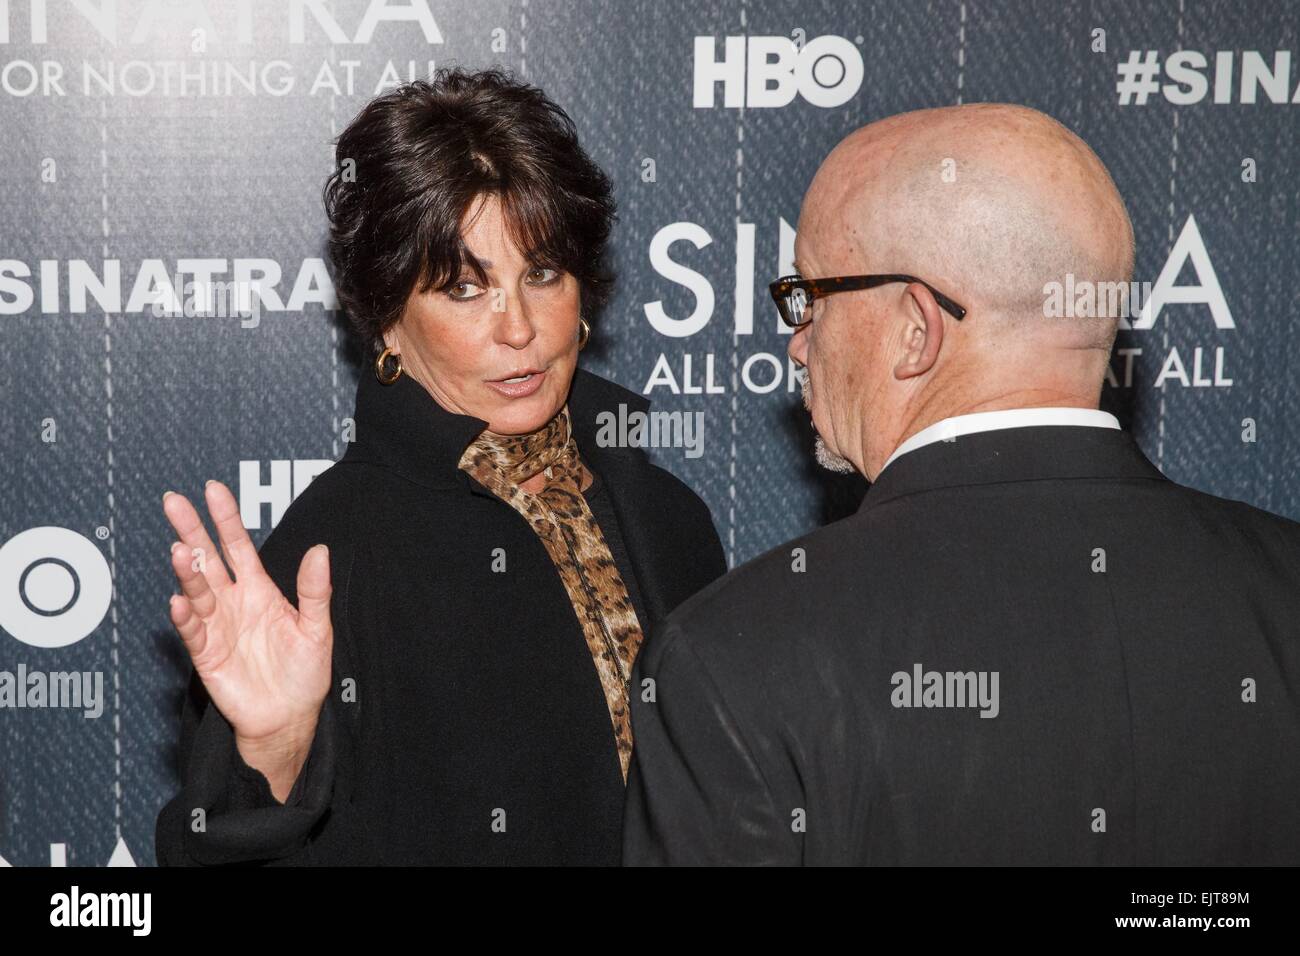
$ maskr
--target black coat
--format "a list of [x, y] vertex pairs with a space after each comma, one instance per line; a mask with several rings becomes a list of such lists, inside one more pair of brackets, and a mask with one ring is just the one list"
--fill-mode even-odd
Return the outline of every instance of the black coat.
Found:
[[[656, 702], [633, 698], [634, 756], [625, 824], [625, 863], [884, 864], [1298, 864], [1300, 849], [1300, 524], [1166, 481], [1125, 432], [1059, 425], [972, 434], [905, 453], [883, 471], [855, 514], [746, 563], [681, 606], [642, 648], [633, 677], [657, 680]], [[998, 708], [898, 706], [918, 663], [925, 672], [986, 673], [986, 702], [998, 672]], [[962, 704], [954, 680], [951, 695], [929, 701]]]
[[[158, 815], [156, 855], [163, 865], [266, 861], [282, 864], [618, 864], [624, 788], [603, 689], [564, 586], [543, 545], [523, 518], [456, 467], [461, 454], [486, 423], [445, 411], [407, 375], [388, 388], [363, 374], [357, 390], [356, 437], [341, 460], [314, 480], [293, 503], [259, 551], [269, 574], [294, 604], [297, 567], [307, 548], [324, 541], [330, 548], [334, 645], [332, 684], [307, 764], [284, 806], [274, 799], [264, 776], [243, 763], [229, 726], [193, 675], [182, 715], [182, 790]], [[677, 478], [650, 463], [641, 448], [600, 448], [595, 440], [598, 410], [646, 409], [648, 400], [580, 369], [570, 392], [570, 408], [579, 452], [600, 483], [619, 527], [601, 530], [624, 545], [646, 634], [676, 605], [725, 571], [723, 552], [706, 505]], [[206, 826], [194, 833], [195, 808], [203, 808]], [[507, 570], [492, 570], [503, 553]]]

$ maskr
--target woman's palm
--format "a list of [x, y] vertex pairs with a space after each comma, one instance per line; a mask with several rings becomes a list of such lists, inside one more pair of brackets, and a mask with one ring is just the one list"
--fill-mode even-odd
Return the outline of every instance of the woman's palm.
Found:
[[319, 545], [305, 553], [298, 572], [298, 608], [289, 602], [265, 570], [240, 520], [237, 503], [225, 485], [210, 481], [204, 494], [224, 552], [237, 576], [232, 580], [193, 506], [183, 496], [170, 494], [164, 497], [164, 511], [182, 541], [173, 547], [173, 569], [181, 584], [183, 595], [172, 598], [171, 617], [211, 698], [241, 739], [265, 740], [314, 723], [329, 686], [332, 658], [332, 630], [329, 608], [331, 589], [327, 549]]

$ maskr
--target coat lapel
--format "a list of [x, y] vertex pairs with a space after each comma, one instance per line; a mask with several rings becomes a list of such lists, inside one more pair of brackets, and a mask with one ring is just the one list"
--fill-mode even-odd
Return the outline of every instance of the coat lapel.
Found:
[[649, 400], [614, 383], [578, 369], [570, 397], [570, 409], [575, 435], [582, 457], [604, 479], [606, 492], [613, 508], [649, 621], [645, 622], [647, 633], [673, 609], [670, 595], [674, 592], [673, 581], [680, 576], [680, 568], [656, 536], [663, 524], [662, 517], [654, 512], [659, 505], [650, 491], [649, 470], [652, 466], [644, 450], [634, 447], [602, 447], [597, 439], [600, 412], [608, 412], [618, 418], [620, 404], [626, 405], [626, 412], [649, 410]]

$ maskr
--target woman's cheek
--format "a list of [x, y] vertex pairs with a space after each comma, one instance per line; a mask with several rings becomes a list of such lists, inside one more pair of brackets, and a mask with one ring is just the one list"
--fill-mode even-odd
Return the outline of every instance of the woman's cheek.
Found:
[[564, 289], [558, 291], [553, 297], [550, 305], [548, 326], [550, 330], [552, 341], [559, 343], [571, 340], [575, 348], [578, 337], [580, 304], [576, 289]]
[[476, 309], [464, 308], [464, 314], [456, 317], [456, 321], [450, 324], [446, 330], [444, 340], [451, 348], [455, 356], [457, 366], [466, 370], [473, 370], [481, 367], [485, 358], [489, 353], [493, 342], [492, 313], [487, 309]]

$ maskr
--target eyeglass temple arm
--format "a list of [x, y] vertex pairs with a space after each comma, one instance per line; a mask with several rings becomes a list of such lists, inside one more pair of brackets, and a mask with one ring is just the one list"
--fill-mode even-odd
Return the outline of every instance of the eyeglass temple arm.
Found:
[[935, 298], [937, 303], [946, 311], [959, 320], [963, 319], [967, 310], [924, 280], [905, 274], [892, 274], [874, 277], [864, 285], [869, 288], [892, 282], [915, 282], [925, 287]]

